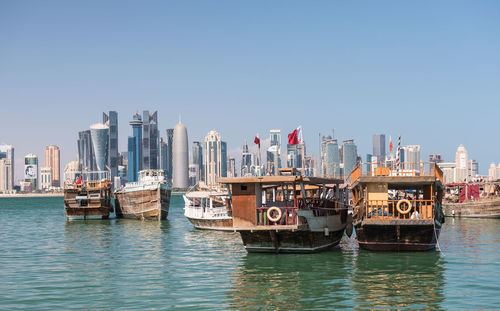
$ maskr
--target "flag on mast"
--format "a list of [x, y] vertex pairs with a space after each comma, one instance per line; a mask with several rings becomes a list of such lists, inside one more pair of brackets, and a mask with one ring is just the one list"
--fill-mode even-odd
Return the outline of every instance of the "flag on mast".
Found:
[[392, 139], [391, 135], [390, 137], [389, 144], [390, 152], [392, 152], [393, 148]]
[[259, 134], [256, 134], [255, 138], [254, 139], [254, 143], [258, 145], [259, 145], [259, 149], [260, 147], [260, 141]]
[[302, 127], [300, 126], [298, 126], [292, 133], [288, 134], [288, 144], [291, 145], [295, 145], [299, 144], [303, 142], [302, 131]]

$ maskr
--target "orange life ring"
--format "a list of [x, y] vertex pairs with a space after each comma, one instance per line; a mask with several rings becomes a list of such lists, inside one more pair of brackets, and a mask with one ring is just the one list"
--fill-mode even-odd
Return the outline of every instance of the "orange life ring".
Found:
[[[280, 209], [277, 207], [270, 207], [267, 211], [267, 217], [270, 221], [275, 222], [279, 221], [281, 218], [282, 214], [281, 209]], [[273, 218], [271, 214], [273, 212], [271, 211], [276, 211], [276, 214]]]
[[[396, 206], [397, 211], [401, 214], [403, 215], [408, 214], [411, 210], [412, 206], [410, 201], [406, 199], [402, 199], [400, 200], [399, 200]], [[402, 210], [400, 207], [400, 206], [402, 203], [406, 203], [408, 206], [409, 207], [405, 210]]]

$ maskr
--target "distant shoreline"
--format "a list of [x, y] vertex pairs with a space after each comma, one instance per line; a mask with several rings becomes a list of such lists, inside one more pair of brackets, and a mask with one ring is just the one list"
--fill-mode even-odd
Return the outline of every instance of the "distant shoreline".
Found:
[[64, 194], [62, 193], [27, 193], [23, 194], [0, 194], [0, 198], [11, 198], [30, 197], [64, 197]]

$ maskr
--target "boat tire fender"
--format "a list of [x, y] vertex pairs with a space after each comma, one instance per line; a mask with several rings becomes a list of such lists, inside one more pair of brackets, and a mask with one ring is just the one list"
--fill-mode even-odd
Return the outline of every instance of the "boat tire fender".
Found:
[[[402, 200], [399, 200], [396, 206], [397, 211], [401, 214], [404, 215], [409, 213], [412, 207], [411, 202], [409, 200], [405, 199], [400, 199]], [[405, 203], [409, 206], [408, 207], [406, 210], [402, 210], [401, 208], [401, 204], [403, 203]]]
[[[270, 207], [267, 211], [267, 217], [270, 221], [275, 222], [279, 221], [281, 219], [282, 213], [280, 208], [276, 207]], [[272, 211], [276, 211], [276, 213], [274, 217], [272, 215]]]

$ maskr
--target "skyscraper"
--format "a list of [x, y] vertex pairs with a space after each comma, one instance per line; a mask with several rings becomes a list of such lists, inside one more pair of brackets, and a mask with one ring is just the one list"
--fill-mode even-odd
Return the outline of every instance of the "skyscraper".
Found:
[[401, 151], [401, 163], [403, 164], [403, 168], [406, 170], [419, 170], [420, 168], [421, 159], [420, 152], [421, 148], [420, 145], [407, 145], [409, 146], [402, 147], [400, 153]]
[[166, 142], [165, 140], [167, 151], [167, 158], [166, 171], [166, 175], [169, 180], [172, 180], [173, 168], [173, 136], [174, 130], [175, 129], [171, 128], [166, 130]]
[[385, 148], [386, 147], [385, 140], [385, 134], [374, 134], [373, 137], [373, 153], [372, 155], [377, 157], [377, 162], [381, 163], [386, 161], [385, 160], [386, 151]]
[[96, 168], [95, 157], [92, 142], [91, 134], [90, 130], [79, 131], [78, 148], [78, 161], [82, 170], [89, 171], [94, 171]]
[[203, 152], [202, 143], [198, 141], [194, 141], [192, 147], [192, 164], [198, 165], [198, 172], [199, 176], [197, 177], [198, 181], [204, 181], [203, 174], [204, 171], [203, 166]]
[[354, 140], [345, 140], [342, 147], [344, 170], [344, 176], [347, 177], [355, 167], [357, 163], [357, 158], [358, 158], [356, 145], [354, 144]]
[[167, 143], [162, 139], [164, 138], [160, 138], [159, 146], [159, 150], [160, 164], [159, 168], [165, 172], [166, 173], [167, 168], [168, 156], [168, 152]]
[[111, 176], [111, 180], [114, 181], [114, 177], [118, 176], [118, 167], [119, 163], [118, 158], [119, 158], [118, 137], [118, 113], [115, 111], [109, 111], [109, 114], [103, 113], [103, 123], [107, 125], [109, 129], [109, 133], [108, 135], [109, 139], [108, 144], [108, 152], [107, 166], [109, 167]]
[[29, 154], [25, 156], [24, 178], [24, 181], [27, 182], [31, 183], [32, 187], [32, 191], [38, 189], [38, 157], [34, 154]]
[[337, 179], [340, 175], [340, 151], [339, 146], [337, 140], [332, 139], [332, 140], [327, 141], [325, 145], [326, 153], [326, 168], [325, 175], [329, 176], [330, 177], [337, 177]]
[[11, 160], [11, 167], [12, 173], [10, 174], [11, 178], [10, 184], [13, 188], [14, 184], [15, 166], [14, 151], [14, 147], [11, 145], [1, 144], [0, 147], [0, 152], [6, 153], [5, 154], [6, 158]]
[[132, 126], [133, 136], [128, 138], [128, 181], [131, 182], [138, 181], [138, 173], [142, 168], [142, 117], [137, 113], [133, 116], [133, 120], [128, 123]]
[[227, 163], [227, 172], [226, 177], [236, 177], [236, 163], [235, 158], [228, 158]]
[[332, 136], [328, 135], [326, 135], [321, 137], [320, 157], [320, 165], [321, 175], [328, 175], [327, 150], [327, 144], [333, 140]]
[[13, 189], [13, 167], [12, 162], [10, 158], [3, 158], [1, 159], [0, 160], [0, 192], [5, 192], [12, 191]]
[[226, 143], [221, 141], [220, 134], [214, 130], [211, 130], [205, 138], [205, 157], [204, 155], [205, 162], [204, 166], [206, 183], [208, 185], [216, 185], [218, 177], [227, 177], [227, 147]]
[[60, 151], [59, 147], [54, 145], [46, 146], [45, 153], [45, 168], [50, 168], [50, 173], [51, 181], [50, 185], [54, 187], [61, 187], [60, 176]]
[[41, 188], [44, 189], [49, 189], [52, 185], [52, 169], [49, 167], [42, 167], [40, 170], [40, 180]]
[[97, 170], [102, 172], [104, 171], [108, 171], [107, 165], [108, 155], [109, 129], [107, 125], [101, 123], [97, 123], [90, 126], [90, 130], [92, 139], [92, 144], [94, 151], [97, 169]]
[[142, 169], [159, 169], [159, 142], [158, 119], [158, 113], [157, 111], [151, 114], [146, 109], [143, 113], [142, 125], [143, 127], [142, 150]]
[[187, 188], [189, 185], [189, 164], [188, 141], [187, 128], [180, 122], [174, 127], [173, 140], [173, 188]]
[[456, 166], [456, 167], [462, 169], [468, 169], [468, 153], [466, 149], [463, 145], [461, 145], [457, 148], [455, 160]]
[[271, 129], [270, 132], [270, 146], [267, 151], [267, 170], [269, 174], [273, 175], [277, 175], [279, 167], [281, 169], [281, 163], [280, 159], [281, 153], [281, 131], [277, 129]]

